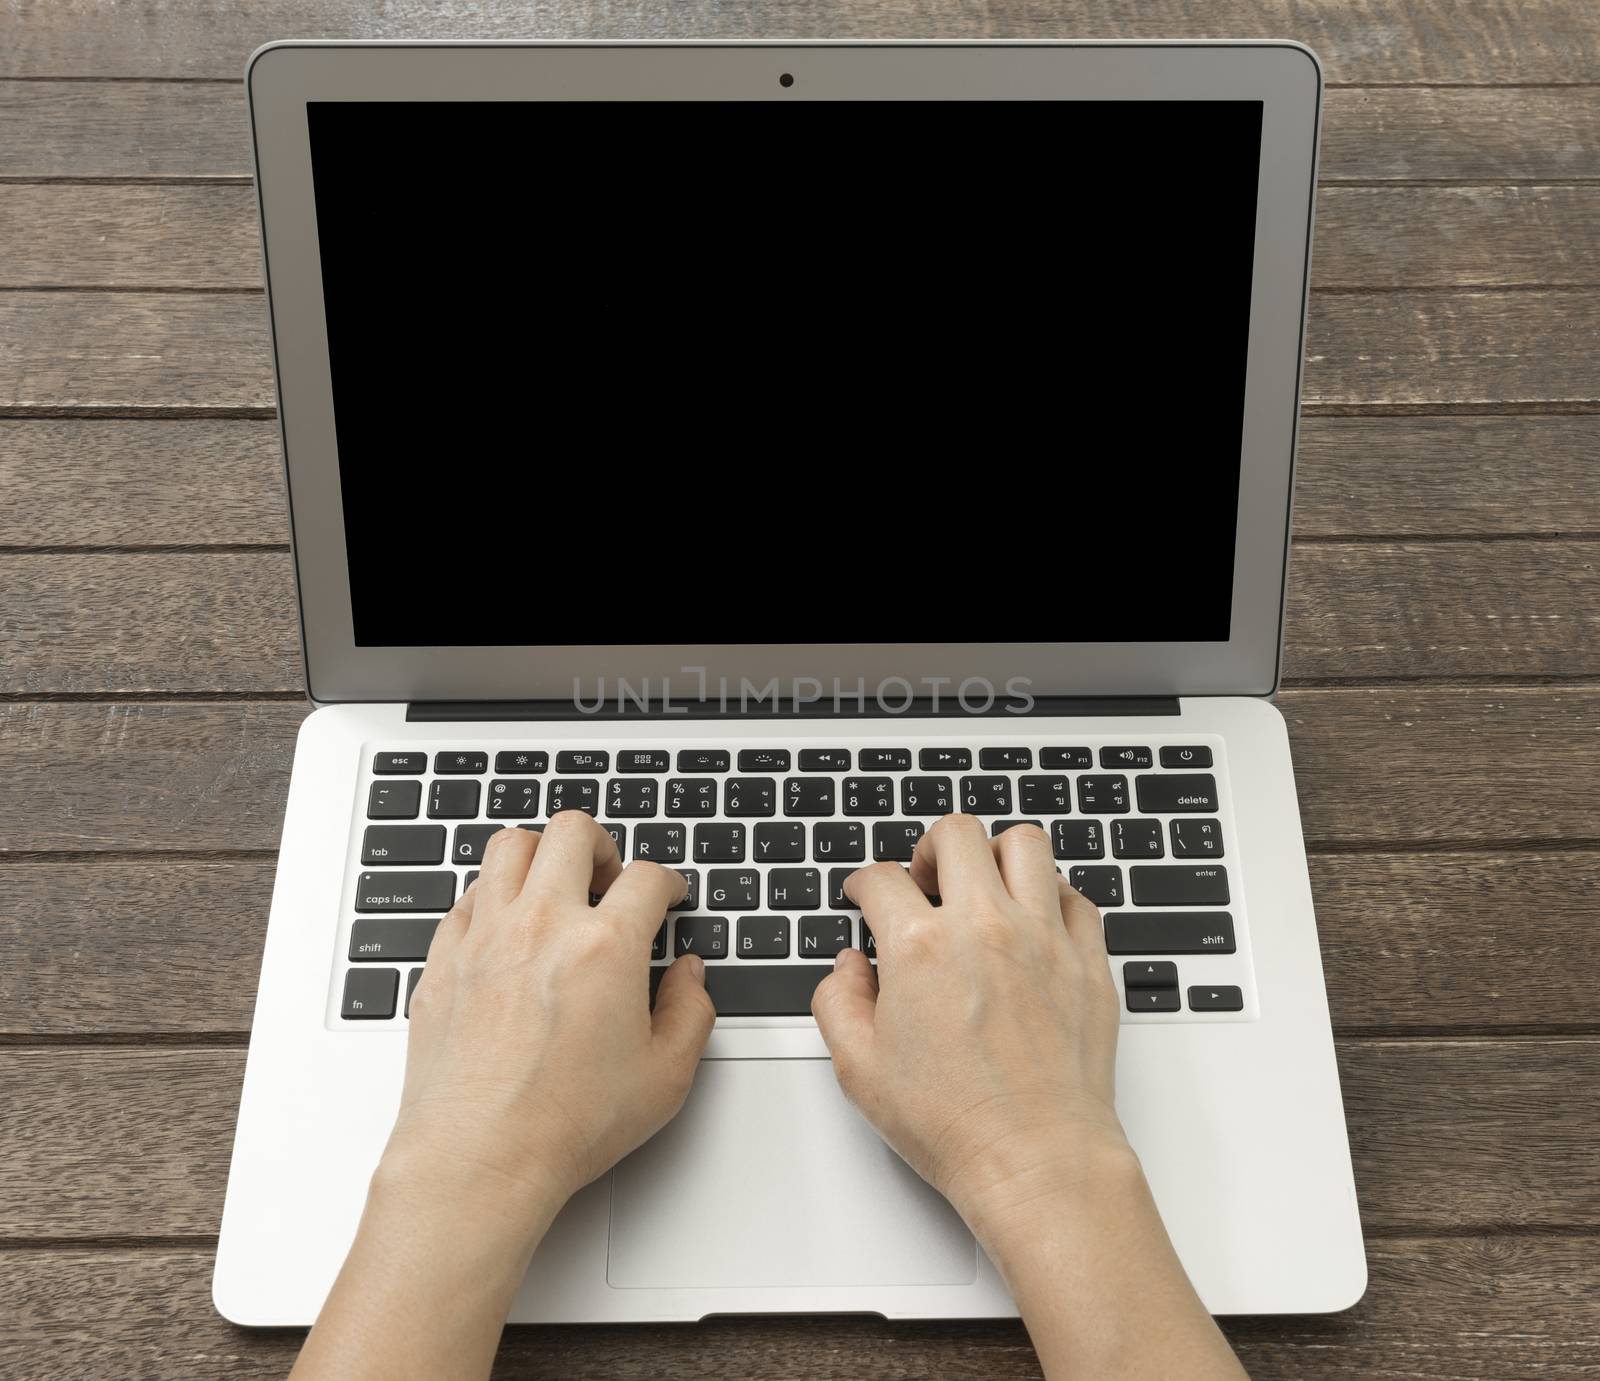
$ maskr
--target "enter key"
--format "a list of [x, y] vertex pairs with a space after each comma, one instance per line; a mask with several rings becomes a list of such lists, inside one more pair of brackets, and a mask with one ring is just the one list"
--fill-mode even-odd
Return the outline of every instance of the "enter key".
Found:
[[1132, 903], [1136, 906], [1195, 906], [1226, 905], [1231, 902], [1226, 867], [1212, 864], [1187, 866], [1182, 865], [1134, 866], [1129, 868]]

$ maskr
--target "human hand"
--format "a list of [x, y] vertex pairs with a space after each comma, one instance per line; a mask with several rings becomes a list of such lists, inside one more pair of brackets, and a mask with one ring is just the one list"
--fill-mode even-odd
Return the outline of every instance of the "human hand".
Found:
[[983, 822], [970, 814], [945, 815], [918, 843], [909, 871], [888, 862], [856, 871], [844, 888], [874, 933], [878, 974], [860, 951], [845, 951], [815, 994], [813, 1008], [844, 1092], [902, 1157], [955, 1205], [981, 1238], [1027, 1216], [1029, 1206], [1108, 1171], [1138, 1170], [1113, 1107], [1114, 1063], [1119, 1016], [1098, 910], [1059, 878], [1048, 837], [1037, 826], [1017, 825], [990, 841]]
[[[499, 1215], [524, 1215], [527, 1235], [536, 1236], [565, 1199], [641, 1144], [677, 1112], [687, 1094], [715, 1016], [698, 956], [679, 957], [662, 979], [653, 1015], [647, 1000], [650, 944], [668, 908], [686, 895], [682, 875], [654, 863], [637, 861], [623, 869], [611, 836], [582, 811], [555, 815], [542, 833], [502, 829], [487, 844], [479, 878], [440, 924], [411, 1004], [407, 1064], [400, 1109], [380, 1172], [389, 1182], [466, 1184], [482, 1188]], [[604, 894], [591, 908], [589, 893]]]

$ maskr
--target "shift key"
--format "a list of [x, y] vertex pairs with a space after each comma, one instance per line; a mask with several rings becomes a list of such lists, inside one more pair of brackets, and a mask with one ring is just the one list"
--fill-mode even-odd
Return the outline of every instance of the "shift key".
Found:
[[381, 871], [363, 873], [359, 876], [354, 910], [359, 913], [442, 912], [450, 910], [455, 900], [456, 875], [452, 869], [426, 872]]
[[1236, 943], [1232, 918], [1229, 912], [1212, 911], [1208, 912], [1105, 912], [1103, 917], [1107, 951], [1115, 955], [1170, 955], [1236, 952]]

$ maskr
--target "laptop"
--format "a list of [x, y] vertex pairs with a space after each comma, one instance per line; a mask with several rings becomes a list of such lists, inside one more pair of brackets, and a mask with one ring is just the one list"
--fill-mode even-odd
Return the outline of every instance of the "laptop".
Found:
[[1002, 1281], [953, 1211], [890, 1152], [840, 1094], [808, 1004], [839, 948], [871, 944], [842, 880], [873, 860], [907, 861], [919, 835], [951, 810], [1048, 830], [1062, 873], [1100, 908], [1122, 1012], [1116, 1102], [1181, 1259], [1207, 1307], [1218, 1314], [1339, 1311], [1362, 1295], [1366, 1271], [1288, 739], [1276, 707], [1321, 85], [1315, 57], [1295, 44], [889, 43], [279, 44], [253, 55], [248, 84], [310, 713], [298, 737], [217, 1257], [214, 1302], [242, 1325], [309, 1325], [339, 1270], [398, 1102], [411, 998], [437, 921], [469, 882], [492, 832], [583, 809], [605, 824], [622, 854], [682, 869], [690, 897], [662, 921], [648, 964], [700, 953], [719, 1016], [686, 1106], [661, 1134], [571, 1201], [534, 1257], [512, 1322], [697, 1320], [712, 1314], [814, 1312], [950, 1319], [1015, 1313]]

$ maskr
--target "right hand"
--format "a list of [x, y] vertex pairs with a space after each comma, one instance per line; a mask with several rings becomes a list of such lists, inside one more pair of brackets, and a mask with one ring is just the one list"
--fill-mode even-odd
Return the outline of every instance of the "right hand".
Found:
[[875, 936], [878, 974], [860, 951], [846, 950], [816, 992], [812, 1006], [844, 1092], [911, 1167], [948, 1198], [978, 1235], [1026, 1217], [1029, 1205], [1067, 1190], [1083, 1190], [1110, 1168], [1138, 1170], [1113, 1107], [1114, 1063], [1119, 1014], [1098, 910], [1058, 876], [1048, 836], [1035, 825], [1016, 825], [990, 841], [978, 817], [946, 815], [919, 841], [909, 870], [887, 862], [856, 871], [844, 888]]

